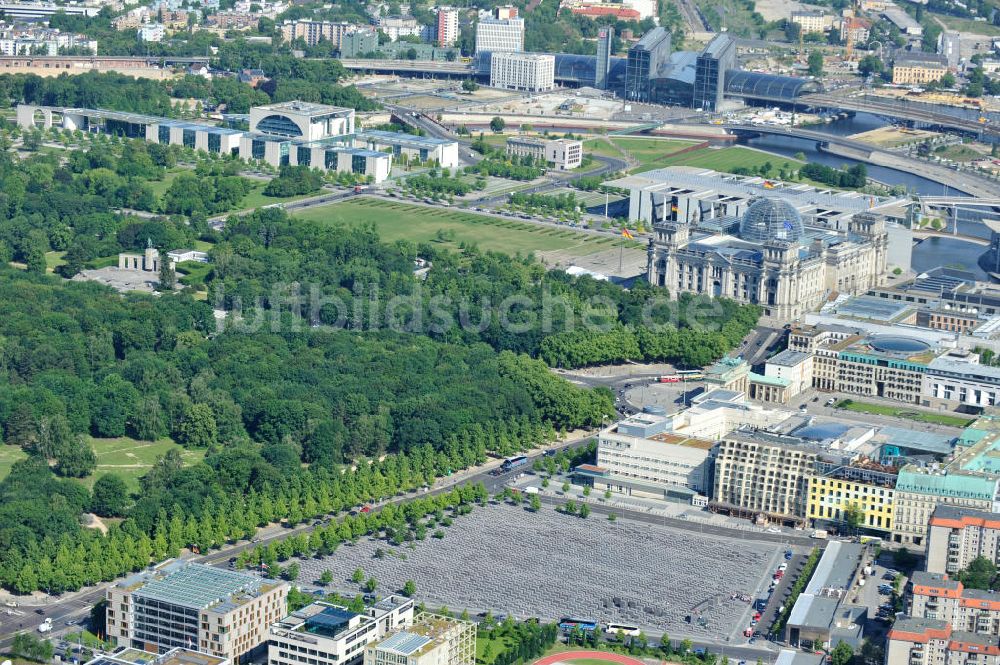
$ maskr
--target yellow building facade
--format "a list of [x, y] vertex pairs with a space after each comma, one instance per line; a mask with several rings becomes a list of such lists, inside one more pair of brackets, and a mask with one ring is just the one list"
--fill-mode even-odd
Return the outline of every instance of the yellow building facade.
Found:
[[807, 500], [807, 515], [811, 520], [846, 521], [846, 514], [851, 506], [856, 506], [861, 512], [860, 528], [888, 531], [892, 530], [892, 520], [894, 508], [894, 487], [829, 476], [811, 476], [808, 481]]

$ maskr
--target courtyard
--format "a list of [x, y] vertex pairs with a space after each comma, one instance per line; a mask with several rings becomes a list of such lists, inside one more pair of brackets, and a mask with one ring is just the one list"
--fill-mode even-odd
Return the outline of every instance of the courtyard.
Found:
[[332, 589], [350, 596], [361, 592], [361, 585], [350, 581], [356, 568], [378, 581], [378, 594], [396, 593], [409, 580], [416, 582], [416, 598], [431, 608], [446, 606], [453, 611], [483, 612], [555, 620], [566, 616], [636, 624], [649, 634], [708, 639], [727, 639], [745, 623], [749, 603], [733, 598], [733, 593], [755, 598], [780, 554], [780, 546], [747, 539], [736, 540], [627, 520], [610, 521], [593, 516], [587, 519], [559, 514], [547, 506], [535, 514], [515, 505], [489, 505], [457, 518], [441, 539], [429, 538], [395, 547], [383, 540], [364, 538], [354, 545], [342, 545], [333, 556], [302, 561], [299, 580], [309, 584], [329, 568], [333, 575]]

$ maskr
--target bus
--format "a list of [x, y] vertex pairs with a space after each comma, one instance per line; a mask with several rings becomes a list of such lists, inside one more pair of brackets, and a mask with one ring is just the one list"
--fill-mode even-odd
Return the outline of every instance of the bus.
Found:
[[597, 631], [598, 625], [596, 621], [568, 618], [562, 618], [558, 624], [558, 627], [565, 632], [569, 632], [578, 629], [585, 631]]
[[519, 467], [527, 465], [529, 459], [525, 456], [521, 455], [519, 456], [511, 457], [504, 460], [501, 466], [503, 472], [508, 472]]
[[673, 374], [660, 376], [657, 380], [661, 383], [673, 383], [685, 381], [695, 381], [704, 379], [704, 371], [699, 369], [700, 370], [678, 370]]
[[605, 633], [609, 635], [616, 635], [620, 633], [626, 636], [639, 636], [641, 632], [638, 627], [630, 624], [614, 623], [610, 622], [606, 624]]

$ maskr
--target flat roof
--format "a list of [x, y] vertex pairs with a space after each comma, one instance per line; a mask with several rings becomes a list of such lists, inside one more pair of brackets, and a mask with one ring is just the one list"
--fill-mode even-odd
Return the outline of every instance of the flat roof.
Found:
[[390, 651], [406, 656], [410, 656], [432, 642], [431, 638], [406, 631], [401, 631], [390, 636], [377, 645], [379, 649]]
[[264, 580], [252, 575], [217, 568], [201, 564], [185, 564], [152, 578], [133, 592], [133, 596], [151, 599], [188, 607], [202, 609], [226, 600], [239, 593], [259, 593], [264, 585]]
[[453, 144], [457, 142], [439, 138], [415, 135], [402, 132], [393, 132], [381, 130], [365, 130], [357, 134], [358, 138], [364, 139], [368, 137], [376, 139], [381, 139], [387, 142], [406, 143], [419, 144], [434, 147]]
[[[647, 189], [651, 191], [672, 190], [686, 190], [693, 196], [717, 194], [739, 197], [748, 201], [756, 197], [781, 198], [800, 211], [810, 214], [809, 209], [820, 209], [826, 212], [857, 212], [877, 211], [881, 208], [894, 205], [902, 201], [902, 197], [875, 197], [854, 192], [815, 187], [799, 183], [785, 183], [754, 176], [745, 176], [721, 173], [708, 168], [674, 166], [626, 176], [609, 181], [604, 184], [631, 189]], [[765, 182], [771, 183], [771, 188], [765, 188]]]
[[100, 656], [88, 661], [87, 665], [221, 665], [228, 663], [228, 659], [201, 652], [178, 647], [170, 650], [161, 655], [134, 648], [128, 647], [119, 650], [111, 654]]
[[807, 593], [819, 594], [825, 589], [847, 589], [860, 563], [865, 549], [865, 545], [836, 541], [831, 541], [827, 546], [806, 588]]
[[716, 443], [711, 440], [664, 432], [652, 435], [646, 439], [668, 444], [706, 450], [710, 450]]
[[942, 356], [934, 359], [927, 365], [930, 369], [940, 371], [975, 376], [996, 381], [1000, 379], [1000, 367], [995, 367], [974, 363], [951, 360]]
[[944, 574], [917, 570], [911, 574], [910, 580], [913, 585], [917, 585], [949, 589], [957, 589], [959, 583], [955, 580], [947, 579]]
[[792, 367], [800, 364], [806, 360], [812, 357], [812, 354], [804, 352], [787, 349], [766, 360], [767, 364], [772, 364], [780, 366]]
[[751, 372], [748, 374], [749, 382], [780, 387], [787, 387], [792, 384], [790, 380], [780, 377], [775, 377], [758, 374]]
[[801, 593], [797, 599], [786, 623], [790, 626], [796, 626], [823, 629], [829, 628], [840, 604], [839, 599], [825, 596], [820, 596], [810, 593]]
[[826, 658], [822, 655], [811, 653], [806, 653], [796, 649], [782, 649], [775, 661], [774, 665], [822, 665]]
[[891, 322], [912, 310], [914, 304], [900, 300], [892, 300], [875, 296], [857, 296], [840, 303], [834, 303], [828, 309], [841, 316]]
[[327, 115], [331, 115], [354, 114], [354, 109], [310, 102], [294, 100], [255, 107], [251, 110], [261, 110], [267, 112], [281, 112], [301, 114], [316, 117]]

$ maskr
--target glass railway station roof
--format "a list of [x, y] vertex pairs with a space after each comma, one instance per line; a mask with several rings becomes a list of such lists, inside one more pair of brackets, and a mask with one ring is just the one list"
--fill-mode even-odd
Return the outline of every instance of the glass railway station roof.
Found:
[[822, 87], [818, 81], [801, 78], [756, 72], [736, 70], [726, 70], [725, 94], [759, 98], [783, 100], [792, 100], [805, 94], [820, 92]]

